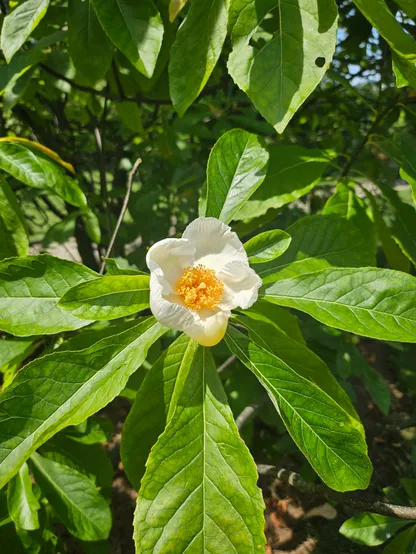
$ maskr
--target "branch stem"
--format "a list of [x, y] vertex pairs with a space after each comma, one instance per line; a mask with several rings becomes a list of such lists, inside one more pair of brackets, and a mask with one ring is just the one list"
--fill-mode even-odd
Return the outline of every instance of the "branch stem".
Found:
[[370, 499], [359, 492], [340, 493], [329, 488], [322, 484], [316, 484], [306, 481], [298, 474], [285, 469], [280, 469], [270, 465], [258, 464], [257, 469], [259, 474], [279, 479], [282, 481], [291, 485], [300, 491], [315, 496], [319, 496], [327, 500], [331, 500], [345, 504], [359, 510], [410, 520], [416, 521], [416, 507], [403, 506]]

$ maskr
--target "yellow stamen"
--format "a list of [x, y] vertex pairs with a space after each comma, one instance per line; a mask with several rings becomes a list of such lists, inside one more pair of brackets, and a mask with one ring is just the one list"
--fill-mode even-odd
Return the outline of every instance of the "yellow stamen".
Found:
[[189, 309], [197, 311], [203, 308], [212, 309], [216, 308], [222, 297], [224, 286], [222, 282], [217, 278], [214, 270], [209, 269], [202, 265], [199, 265], [193, 268], [189, 267], [185, 268], [183, 275], [178, 280], [176, 288], [177, 295], [182, 296], [184, 303]]

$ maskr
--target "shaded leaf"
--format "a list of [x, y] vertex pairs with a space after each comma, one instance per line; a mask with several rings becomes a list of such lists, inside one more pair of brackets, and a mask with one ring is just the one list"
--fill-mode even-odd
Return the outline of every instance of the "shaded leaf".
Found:
[[416, 530], [416, 526], [412, 526], [398, 534], [387, 546], [384, 550], [382, 554], [405, 554], [408, 552], [407, 548], [410, 544], [412, 540], [415, 536]]
[[277, 144], [269, 146], [270, 159], [266, 177], [261, 185], [236, 215], [235, 219], [242, 220], [257, 217], [264, 214], [271, 208], [279, 208], [290, 203], [311, 191], [320, 181], [323, 173], [331, 161], [331, 154], [322, 150], [309, 149], [298, 146]]
[[416, 42], [411, 35], [406, 33], [389, 8], [384, 0], [354, 0], [355, 4], [363, 14], [377, 30], [380, 34], [389, 44], [391, 48], [406, 58], [410, 60], [416, 61]]
[[32, 484], [27, 464], [23, 463], [17, 475], [9, 482], [7, 497], [9, 513], [16, 526], [25, 530], [34, 530], [39, 528], [39, 520], [37, 511], [41, 508], [32, 490]]
[[0, 260], [5, 258], [17, 256], [26, 256], [29, 246], [29, 240], [27, 235], [24, 217], [14, 193], [5, 180], [0, 175]]
[[106, 539], [110, 532], [112, 521], [110, 509], [104, 497], [100, 495], [92, 481], [82, 474], [70, 467], [57, 463], [34, 452], [31, 457], [31, 464], [36, 480], [46, 497], [55, 509], [60, 518], [69, 531], [79, 539], [90, 541]]
[[299, 375], [316, 385], [321, 389], [330, 397], [348, 414], [356, 420], [355, 425], [358, 430], [364, 435], [364, 430], [357, 414], [348, 396], [339, 384], [325, 363], [312, 351], [305, 345], [301, 345], [296, 341], [291, 339], [279, 330], [278, 323], [274, 324], [268, 322], [240, 316], [235, 319], [249, 330], [249, 335], [254, 342], [277, 357]]
[[99, 22], [92, 4], [92, 0], [70, 0], [68, 4], [68, 47], [71, 58], [77, 71], [86, 82], [92, 84], [104, 77], [110, 66], [113, 55], [113, 47], [102, 28]]
[[181, 335], [161, 356], [148, 372], [138, 392], [124, 425], [121, 446], [121, 457], [125, 471], [134, 488], [139, 491], [141, 479], [145, 471], [145, 465], [151, 449], [163, 431], [167, 423], [177, 378], [183, 367], [191, 366], [198, 345], [185, 335]]
[[295, 276], [313, 272], [332, 266], [352, 267], [370, 265], [375, 263], [374, 252], [370, 243], [363, 240], [362, 234], [352, 222], [333, 214], [308, 216], [297, 221], [285, 230], [292, 238], [290, 246], [282, 256], [270, 262], [259, 265], [254, 265], [255, 270], [265, 283], [269, 283]]

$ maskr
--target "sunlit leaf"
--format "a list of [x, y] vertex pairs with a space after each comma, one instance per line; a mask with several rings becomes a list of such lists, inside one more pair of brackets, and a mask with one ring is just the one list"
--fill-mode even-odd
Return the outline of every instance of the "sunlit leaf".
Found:
[[206, 216], [218, 218], [226, 223], [230, 222], [238, 211], [262, 183], [266, 175], [269, 154], [259, 137], [242, 130], [235, 129], [223, 135], [217, 142], [211, 152], [207, 167], [207, 195]]
[[18, 473], [10, 482], [8, 488], [7, 496], [9, 513], [16, 526], [26, 530], [34, 530], [39, 528], [39, 524], [38, 511], [41, 507], [32, 490], [32, 484], [27, 464], [23, 463]]
[[183, 386], [176, 398], [174, 410], [166, 428], [151, 451], [140, 490], [134, 519], [136, 552], [143, 553], [160, 551], [181, 554], [186, 551], [197, 553], [225, 551], [246, 554], [264, 549], [263, 516], [263, 503], [260, 491], [256, 485], [257, 477], [256, 468], [247, 448], [240, 438], [229, 406], [209, 350], [200, 348], [191, 367], [183, 367], [177, 378]]
[[416, 308], [414, 301], [416, 290], [416, 278], [397, 271], [367, 267], [369, 268], [331, 268], [280, 281], [263, 287], [259, 295], [266, 300], [280, 305], [294, 308], [307, 313], [319, 321], [327, 325], [353, 333], [378, 339], [407, 342], [416, 342]]
[[143, 363], [149, 348], [166, 330], [152, 318], [142, 318], [137, 324], [124, 331], [106, 338], [81, 351], [73, 351], [69, 356], [67, 351], [56, 352], [33, 361], [20, 371], [12, 383], [0, 396], [0, 487], [9, 480], [18, 470], [22, 462], [49, 438], [65, 427], [78, 424], [110, 402], [125, 386], [131, 374]]
[[408, 521], [388, 516], [364, 512], [344, 522], [340, 529], [340, 533], [356, 543], [371, 546], [377, 546], [385, 542], [390, 536], [409, 523]]

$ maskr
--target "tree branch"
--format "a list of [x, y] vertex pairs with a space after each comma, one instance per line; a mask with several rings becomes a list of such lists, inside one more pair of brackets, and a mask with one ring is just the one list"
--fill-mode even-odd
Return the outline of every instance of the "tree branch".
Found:
[[315, 496], [319, 496], [327, 500], [331, 500], [345, 504], [359, 510], [390, 516], [396, 517], [401, 519], [416, 520], [416, 507], [412, 507], [397, 505], [376, 500], [372, 500], [365, 496], [361, 492], [341, 493], [333, 490], [322, 484], [316, 484], [306, 481], [298, 474], [285, 469], [279, 469], [272, 465], [257, 464], [258, 475], [262, 475], [280, 479], [282, 481], [291, 485], [300, 491]]
[[[135, 162], [129, 174], [126, 193], [120, 213], [119, 217], [118, 219], [106, 253], [105, 258], [109, 257], [112, 249], [127, 208], [131, 192], [134, 177], [137, 171], [139, 166], [142, 162], [141, 158], [138, 158]], [[100, 269], [101, 275], [104, 271], [106, 264], [104, 260]]]
[[39, 65], [43, 70], [56, 78], [64, 81], [71, 85], [74, 88], [78, 90], [96, 95], [117, 102], [125, 102], [144, 103], [160, 105], [171, 105], [171, 100], [155, 99], [149, 99], [138, 95], [134, 97], [113, 95], [104, 90], [97, 90], [92, 87], [87, 86], [76, 83], [76, 82], [43, 63], [39, 63]]
[[385, 106], [385, 108], [378, 113], [365, 136], [352, 154], [350, 159], [343, 169], [339, 177], [338, 182], [339, 182], [346, 176], [366, 145], [370, 137], [377, 129], [382, 120], [397, 104], [399, 100], [400, 96], [396, 96], [390, 103]]

